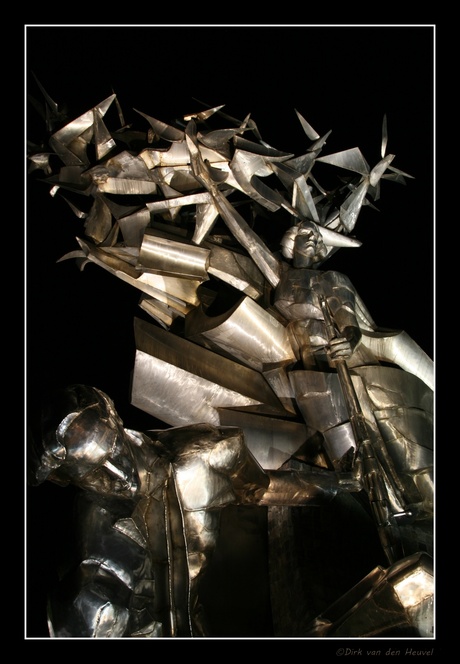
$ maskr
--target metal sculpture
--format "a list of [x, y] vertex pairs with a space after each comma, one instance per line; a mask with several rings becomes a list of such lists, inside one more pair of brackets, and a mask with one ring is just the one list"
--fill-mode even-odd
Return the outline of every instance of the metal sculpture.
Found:
[[[143, 130], [131, 130], [113, 94], [76, 119], [56, 129], [50, 112], [49, 151], [31, 150], [31, 171], [42, 170], [54, 196], [63, 196], [84, 225], [84, 237], [78, 238], [79, 248], [62, 258], [75, 260], [81, 269], [92, 262], [141, 291], [140, 307], [148, 317], [135, 319], [136, 354], [131, 393], [132, 404], [174, 428], [143, 434], [122, 429], [108, 396], [88, 387], [90, 405], [55, 414], [36, 471], [36, 479], [60, 481], [66, 467], [73, 470], [67, 479], [85, 487], [84, 458], [91, 456], [90, 491], [106, 491], [92, 476], [104, 466], [127, 491], [127, 479], [113, 459], [105, 438], [100, 457], [86, 446], [102, 435], [95, 419], [78, 428], [75, 422], [102, 407], [99, 417], [114, 425], [132, 460], [147, 449], [159, 461], [158, 476], [132, 508], [133, 494], [107, 512], [105, 503], [91, 501], [83, 520], [107, 535], [92, 539], [80, 572], [87, 597], [60, 595], [51, 629], [53, 635], [124, 636], [178, 636], [211, 635], [203, 625], [195, 579], [199, 579], [210, 544], [217, 540], [216, 510], [231, 501], [255, 503], [268, 508], [271, 595], [275, 636], [433, 636], [433, 360], [403, 331], [380, 329], [347, 276], [321, 267], [337, 249], [361, 246], [352, 235], [361, 208], [378, 200], [382, 180], [404, 181], [410, 176], [393, 166], [394, 155], [386, 154], [387, 132], [384, 120], [380, 162], [370, 168], [358, 147], [321, 157], [328, 133], [322, 137], [296, 112], [310, 145], [301, 156], [279, 151], [263, 140], [251, 116], [241, 121], [225, 114], [222, 106], [200, 110], [168, 124], [137, 110]], [[307, 567], [311, 512], [318, 482], [328, 499], [351, 501], [365, 530], [370, 519], [379, 538], [384, 561], [350, 588], [318, 590]], [[313, 172], [318, 163], [339, 169], [341, 178], [336, 188], [322, 186]], [[222, 488], [212, 478], [214, 466], [207, 456], [211, 446], [224, 447]], [[105, 574], [115, 583], [106, 605], [91, 592]], [[136, 481], [144, 488], [156, 462], [143, 460]], [[121, 128], [109, 131], [105, 117], [115, 103]], [[68, 196], [81, 193], [90, 204], [81, 210]], [[129, 558], [142, 561], [140, 578], [128, 565]], [[120, 579], [130, 598], [120, 603]], [[162, 570], [157, 570], [156, 546], [161, 548]], [[155, 495], [157, 513], [145, 517]], [[234, 455], [247, 460], [234, 472]], [[154, 579], [158, 595], [144, 590]], [[59, 157], [59, 168], [51, 167], [50, 155]], [[207, 496], [195, 502], [197, 486]], [[251, 471], [249, 495], [245, 481], [248, 467]], [[275, 477], [283, 478], [279, 490], [273, 489]], [[111, 547], [122, 554], [114, 564]], [[149, 518], [160, 535], [152, 537]], [[88, 437], [94, 425], [98, 436]]]

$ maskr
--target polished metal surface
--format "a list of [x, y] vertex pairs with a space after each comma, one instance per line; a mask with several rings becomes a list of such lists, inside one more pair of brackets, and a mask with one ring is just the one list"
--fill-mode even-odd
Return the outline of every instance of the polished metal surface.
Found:
[[[353, 637], [360, 624], [363, 637], [371, 637], [388, 636], [398, 629], [404, 634], [411, 637], [413, 628], [417, 629], [419, 636], [427, 638], [432, 636], [432, 621], [434, 584], [432, 560], [425, 554], [415, 554], [385, 570], [376, 568], [354, 588], [336, 604], [330, 607], [326, 613], [318, 617], [307, 629], [306, 636]], [[380, 605], [385, 605], [386, 613], [384, 621], [380, 621]], [[377, 620], [373, 621], [373, 616], [379, 616]]]
[[[185, 637], [209, 635], [201, 623], [199, 608], [199, 581], [218, 540], [220, 511], [229, 504], [265, 505], [276, 504], [317, 506], [332, 500], [338, 491], [356, 490], [358, 482], [352, 478], [341, 478], [326, 471], [265, 471], [245, 445], [243, 430], [234, 426], [192, 425], [142, 433], [125, 429], [110, 398], [100, 390], [84, 385], [68, 386], [51, 407], [45, 419], [43, 451], [35, 471], [37, 481], [50, 480], [64, 485], [71, 482], [90, 495], [81, 515], [82, 547], [86, 556], [69, 576], [70, 585], [63, 597], [59, 592], [50, 605], [51, 635], [55, 637], [78, 636], [102, 637], [135, 636], [140, 628], [145, 636], [170, 636]], [[139, 623], [139, 614], [131, 603], [137, 601], [145, 613], [147, 624]]]
[[144, 236], [139, 255], [139, 262], [141, 271], [150, 270], [157, 273], [178, 275], [182, 277], [200, 279], [204, 281], [208, 278], [207, 269], [210, 251], [196, 246], [172, 241], [170, 239], [151, 235], [146, 232]]
[[263, 414], [283, 416], [287, 414], [281, 402], [270, 388], [259, 372], [193, 343], [158, 328], [146, 321], [135, 319], [135, 332], [136, 352], [131, 397], [133, 404], [170, 425], [205, 422], [216, 424], [220, 422], [218, 408], [232, 408], [255, 411]]
[[[296, 116], [311, 145], [301, 156], [276, 149], [263, 139], [250, 115], [240, 121], [222, 113], [222, 106], [206, 108], [170, 124], [137, 110], [142, 149], [127, 149], [119, 129], [108, 130], [103, 118], [117, 98], [113, 95], [50, 135], [46, 151], [29, 154], [31, 175], [42, 169], [54, 197], [83, 194], [88, 212], [69, 206], [83, 224], [77, 247], [61, 259], [75, 260], [82, 270], [90, 262], [142, 292], [139, 306], [147, 319], [135, 318], [135, 356], [130, 396], [132, 405], [164, 423], [164, 428], [138, 432], [124, 427], [109, 396], [92, 387], [73, 385], [50, 408], [33, 479], [79, 487], [80, 562], [63, 584], [50, 591], [50, 637], [137, 638], [214, 636], [202, 604], [202, 589], [215, 550], [219, 553], [220, 524], [231, 505], [266, 510], [273, 636], [306, 637], [432, 636], [434, 627], [433, 540], [434, 481], [433, 464], [434, 362], [405, 331], [380, 329], [347, 275], [321, 267], [334, 252], [359, 249], [361, 242], [352, 235], [362, 207], [379, 199], [381, 179], [404, 181], [411, 176], [394, 167], [395, 156], [386, 154], [387, 134], [384, 122], [380, 161], [370, 166], [358, 147], [322, 155], [329, 133], [321, 137], [298, 111]], [[317, 181], [315, 163], [350, 174], [332, 190]], [[58, 155], [63, 165], [53, 171], [50, 154]], [[94, 146], [97, 164], [91, 164], [89, 145]]]
[[188, 339], [219, 349], [224, 353], [233, 356], [242, 363], [264, 374], [265, 367], [285, 366], [295, 363], [295, 355], [290, 343], [288, 332], [283, 325], [249, 297], [245, 297], [230, 310], [221, 316], [213, 317], [208, 316], [202, 308], [197, 308], [186, 317], [185, 324], [185, 334]]

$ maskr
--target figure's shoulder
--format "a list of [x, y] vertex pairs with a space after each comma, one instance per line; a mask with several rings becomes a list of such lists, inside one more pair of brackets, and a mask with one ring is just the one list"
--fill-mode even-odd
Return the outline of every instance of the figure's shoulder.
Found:
[[324, 281], [329, 282], [341, 282], [351, 284], [350, 278], [343, 272], [336, 270], [323, 270], [308, 268], [298, 268], [284, 263], [280, 272], [280, 282], [291, 281], [301, 281], [315, 283], [319, 283]]
[[332, 285], [346, 286], [349, 288], [354, 290], [354, 287], [350, 278], [344, 273], [340, 271], [334, 270], [326, 270], [326, 271], [317, 272], [319, 281], [323, 281]]
[[173, 462], [179, 462], [193, 456], [197, 457], [211, 452], [228, 441], [232, 441], [232, 444], [242, 436], [242, 430], [237, 427], [216, 426], [209, 423], [197, 423], [184, 426], [173, 427], [162, 430], [149, 431], [150, 444], [154, 446], [160, 456], [166, 457]]

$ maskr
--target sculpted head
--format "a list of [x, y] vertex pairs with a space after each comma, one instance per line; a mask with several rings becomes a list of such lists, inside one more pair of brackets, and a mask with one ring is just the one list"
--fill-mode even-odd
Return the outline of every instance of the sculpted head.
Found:
[[115, 495], [121, 497], [131, 497], [137, 492], [138, 481], [129, 437], [111, 399], [104, 393], [96, 388], [83, 385], [72, 385], [61, 392], [53, 402], [43, 419], [43, 449], [35, 475], [38, 483], [48, 480], [62, 485], [73, 484], [106, 495]]

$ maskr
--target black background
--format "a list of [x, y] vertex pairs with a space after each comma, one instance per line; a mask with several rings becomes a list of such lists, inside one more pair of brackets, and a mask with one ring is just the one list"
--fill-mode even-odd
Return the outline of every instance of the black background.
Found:
[[[301, 155], [309, 144], [294, 111], [298, 110], [321, 135], [332, 130], [322, 155], [357, 146], [371, 166], [379, 161], [383, 114], [387, 114], [389, 138], [388, 152], [396, 155], [392, 165], [414, 176], [404, 185], [383, 181], [378, 210], [362, 209], [354, 234], [364, 243], [359, 249], [341, 250], [327, 263], [327, 268], [341, 270], [350, 277], [379, 326], [405, 330], [432, 357], [434, 350], [435, 221], [434, 204], [434, 102], [435, 26], [274, 26], [178, 26], [28, 26], [25, 30], [25, 92], [41, 99], [32, 71], [56, 103], [66, 105], [71, 120], [116, 92], [127, 122], [140, 122], [133, 108], [166, 122], [203, 107], [195, 99], [213, 106], [225, 104], [224, 111], [240, 120], [250, 113], [266, 142], [280, 150]], [[35, 173], [25, 176], [26, 205], [25, 244], [26, 383], [25, 396], [28, 436], [37, 436], [40, 410], [51, 390], [76, 381], [101, 387], [113, 398], [128, 428], [154, 428], [157, 423], [129, 404], [130, 375], [134, 360], [133, 317], [141, 315], [138, 292], [92, 264], [80, 273], [73, 261], [57, 262], [63, 255], [76, 248], [75, 236], [83, 234], [81, 224], [64, 201], [51, 198], [48, 185]], [[27, 558], [27, 637], [47, 637], [44, 598], [64, 539], [70, 491], [48, 484], [28, 489], [26, 554]], [[33, 106], [25, 99], [27, 138], [39, 143], [47, 133]]]

